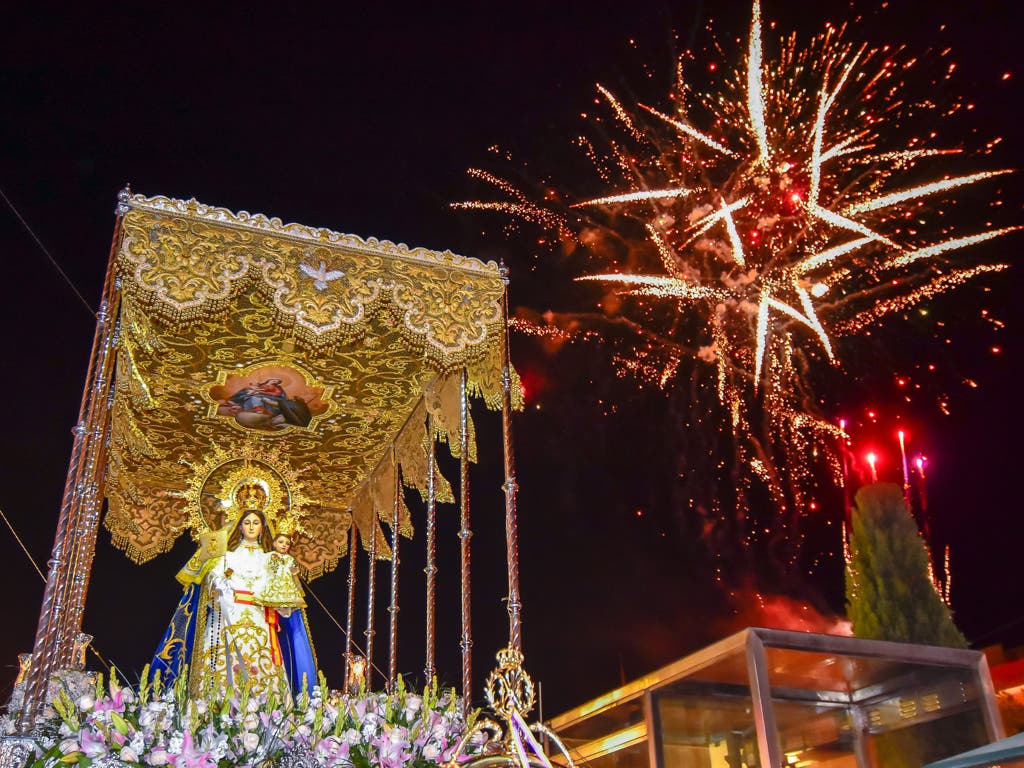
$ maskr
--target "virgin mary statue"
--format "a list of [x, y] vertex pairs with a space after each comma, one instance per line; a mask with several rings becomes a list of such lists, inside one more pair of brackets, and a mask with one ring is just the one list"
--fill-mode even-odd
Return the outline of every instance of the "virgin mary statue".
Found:
[[186, 590], [152, 661], [151, 676], [159, 674], [166, 685], [182, 674], [189, 674], [189, 690], [191, 697], [217, 697], [244, 685], [255, 694], [277, 689], [285, 681], [294, 693], [311, 688], [316, 683], [316, 663], [303, 612], [276, 603], [273, 608], [262, 599], [271, 577], [271, 545], [273, 530], [263, 510], [268, 496], [257, 483], [243, 484], [236, 492], [233, 507], [239, 514], [226, 527], [202, 537], [200, 549], [178, 575]]

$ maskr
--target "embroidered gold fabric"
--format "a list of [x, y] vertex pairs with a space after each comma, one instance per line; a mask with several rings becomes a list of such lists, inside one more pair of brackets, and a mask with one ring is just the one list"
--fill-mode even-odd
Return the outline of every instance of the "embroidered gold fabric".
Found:
[[[232, 680], [240, 682], [246, 679], [253, 694], [260, 694], [287, 686], [283, 667], [274, 664], [268, 639], [268, 629], [261, 606], [254, 605], [243, 608], [228, 629], [225, 623], [213, 627], [200, 625], [197, 629], [196, 643], [189, 678], [189, 686], [192, 697], [208, 697], [213, 691], [222, 694], [232, 688], [228, 683], [228, 666], [230, 662]], [[199, 604], [204, 607], [210, 599], [208, 586], [204, 585]]]
[[498, 266], [453, 254], [328, 232], [203, 206], [193, 201], [183, 202], [135, 195], [123, 223], [124, 235], [117, 260], [125, 291], [166, 324], [181, 329], [218, 319], [241, 293], [256, 292], [267, 300], [272, 321], [284, 332], [320, 349], [366, 334], [368, 322], [385, 312], [408, 345], [418, 349], [441, 370], [482, 359], [500, 343], [504, 283]]
[[306, 604], [301, 590], [293, 572], [294, 560], [290, 555], [271, 552], [268, 559], [266, 585], [254, 596], [257, 604], [274, 608], [305, 608]]
[[[274, 454], [273, 465], [300, 477], [306, 507], [291, 550], [302, 575], [311, 579], [333, 568], [348, 551], [348, 527], [358, 524], [365, 548], [374, 535], [378, 557], [391, 556], [380, 522], [392, 524], [397, 456], [403, 482], [424, 492], [427, 485], [425, 388], [433, 382], [456, 381], [467, 367], [472, 393], [500, 406], [504, 279], [497, 266], [461, 256], [346, 235], [184, 201], [132, 196], [116, 260], [121, 293], [116, 377], [106, 487], [110, 507], [104, 522], [115, 542], [134, 561], [143, 562], [167, 550], [186, 529], [195, 537], [225, 521], [220, 499], [206, 489], [188, 501], [195, 470], [214, 451], [255, 456]], [[308, 410], [308, 418], [288, 421], [273, 416], [275, 370], [291, 374], [305, 395], [292, 400]], [[457, 382], [455, 402], [447, 386], [434, 422], [458, 451]], [[229, 401], [242, 383], [267, 387], [266, 408]], [[399, 530], [405, 536], [413, 535], [409, 512], [399, 497]], [[436, 475], [437, 499], [452, 500], [450, 484]], [[521, 404], [520, 389], [513, 371], [513, 396]]]
[[[459, 458], [461, 453], [461, 375], [456, 373], [433, 380], [425, 389], [424, 401], [428, 411], [433, 419], [436, 437], [447, 442], [453, 456]], [[472, 420], [468, 419], [467, 440], [469, 461], [476, 462], [476, 439]]]

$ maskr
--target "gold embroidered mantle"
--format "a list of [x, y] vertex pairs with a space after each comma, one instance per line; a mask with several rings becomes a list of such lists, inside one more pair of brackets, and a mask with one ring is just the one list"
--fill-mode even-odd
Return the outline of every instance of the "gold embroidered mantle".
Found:
[[[466, 367], [471, 391], [495, 407], [500, 401], [504, 279], [497, 265], [457, 255], [346, 235], [184, 201], [131, 196], [116, 262], [121, 292], [116, 376], [106, 488], [110, 508], [104, 523], [130, 558], [140, 563], [168, 549], [191, 522], [183, 497], [191, 469], [213, 450], [273, 456], [301, 475], [304, 493], [311, 501], [292, 552], [303, 573], [311, 578], [333, 568], [347, 552], [349, 525], [358, 524], [365, 547], [373, 534], [379, 555], [388, 556], [387, 541], [376, 521], [392, 522], [398, 461], [405, 484], [426, 488], [426, 416], [457, 449], [458, 398], [450, 396]], [[410, 516], [399, 497], [399, 532], [411, 536]], [[439, 499], [451, 498], [449, 484], [436, 477]], [[517, 378], [512, 378], [518, 406], [521, 397]], [[191, 535], [199, 535], [193, 514]]]

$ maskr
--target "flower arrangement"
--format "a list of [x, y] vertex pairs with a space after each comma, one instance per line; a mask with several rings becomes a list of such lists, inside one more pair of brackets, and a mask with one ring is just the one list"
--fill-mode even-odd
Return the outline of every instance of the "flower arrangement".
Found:
[[89, 689], [63, 684], [52, 701], [52, 713], [37, 725], [38, 752], [28, 768], [49, 768], [76, 763], [80, 768], [126, 766], [171, 766], [175, 768], [215, 768], [290, 765], [359, 768], [432, 768], [453, 761], [459, 743], [476, 715], [465, 718], [460, 698], [450, 689], [439, 691], [436, 682], [419, 694], [407, 690], [400, 676], [391, 693], [364, 691], [350, 695], [328, 690], [322, 675], [313, 690], [293, 698], [285, 685], [269, 693], [253, 694], [244, 686], [229, 697], [189, 698], [185, 674], [171, 687], [147, 683], [147, 669], [137, 690], [120, 686], [114, 673], [106, 686], [101, 675]]

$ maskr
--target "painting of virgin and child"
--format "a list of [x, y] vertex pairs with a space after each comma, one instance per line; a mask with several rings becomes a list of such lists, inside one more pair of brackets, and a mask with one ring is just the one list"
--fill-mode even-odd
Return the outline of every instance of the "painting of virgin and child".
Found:
[[288, 427], [308, 427], [315, 416], [324, 413], [328, 406], [322, 401], [323, 389], [309, 387], [300, 373], [284, 366], [267, 366], [244, 376], [228, 375], [224, 384], [212, 387], [210, 394], [217, 403], [216, 415], [233, 418], [239, 425], [254, 429], [271, 431], [284, 429]]

